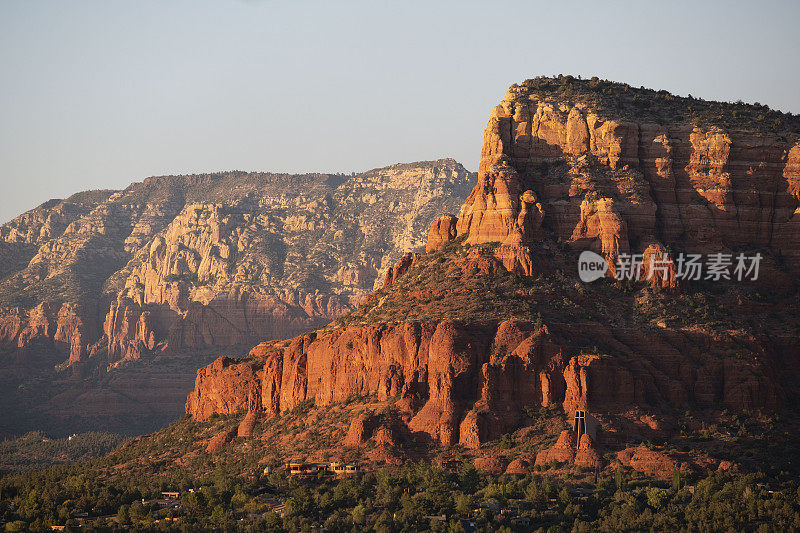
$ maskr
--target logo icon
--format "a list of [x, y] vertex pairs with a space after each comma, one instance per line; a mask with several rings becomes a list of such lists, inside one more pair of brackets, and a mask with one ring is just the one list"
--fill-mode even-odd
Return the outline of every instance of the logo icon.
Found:
[[608, 269], [608, 264], [604, 258], [594, 252], [586, 250], [581, 253], [578, 260], [578, 271], [581, 281], [588, 283], [592, 282], [603, 277]]

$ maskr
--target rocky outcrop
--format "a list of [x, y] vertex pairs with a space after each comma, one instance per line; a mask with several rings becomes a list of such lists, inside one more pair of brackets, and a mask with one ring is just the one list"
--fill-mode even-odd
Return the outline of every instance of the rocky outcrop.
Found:
[[612, 198], [603, 198], [595, 200], [584, 199], [580, 205], [580, 218], [570, 238], [570, 242], [581, 243], [606, 257], [612, 273], [615, 273], [617, 259], [621, 253], [625, 254], [630, 252], [627, 226], [620, 214], [618, 207]]
[[555, 444], [551, 448], [540, 451], [536, 457], [535, 465], [546, 465], [550, 463], [564, 463], [586, 468], [596, 468], [601, 466], [602, 460], [600, 455], [591, 437], [587, 434], [582, 434], [578, 443], [575, 432], [568, 430], [563, 430]]
[[[397, 407], [407, 414], [407, 428], [445, 445], [459, 444], [473, 449], [517, 427], [526, 408], [562, 404], [565, 413], [572, 414], [577, 408], [597, 412], [625, 412], [632, 404], [654, 408], [722, 405], [733, 410], [776, 409], [781, 404], [782, 389], [769, 360], [740, 356], [743, 345], [753, 354], [763, 353], [764, 347], [753, 339], [683, 332], [618, 329], [612, 332], [598, 324], [555, 324], [544, 326], [516, 321], [488, 324], [445, 321], [434, 323], [379, 324], [322, 331], [297, 337], [283, 349], [274, 344], [257, 348], [250, 359], [239, 362], [224, 357], [198, 372], [195, 388], [186, 403], [187, 414], [204, 421], [215, 413], [235, 413], [249, 408], [275, 415], [313, 397], [317, 406], [342, 401], [353, 395], [377, 394], [379, 402], [397, 398]], [[574, 461], [577, 453], [581, 466], [595, 466], [600, 459], [590, 438], [578, 442], [566, 432], [545, 460]], [[366, 414], [351, 424], [347, 443], [357, 445], [372, 437], [379, 419]], [[580, 353], [580, 346], [590, 341], [615, 345], [619, 356]]]
[[370, 439], [379, 421], [372, 413], [363, 413], [352, 420], [348, 429], [344, 442], [345, 445], [357, 447], [362, 445]]
[[676, 461], [668, 455], [658, 450], [654, 450], [644, 446], [640, 446], [633, 448], [627, 448], [617, 453], [617, 459], [623, 465], [632, 468], [649, 476], [665, 479], [669, 479], [675, 471], [681, 469], [681, 464]]
[[256, 427], [258, 423], [260, 418], [260, 414], [255, 411], [249, 411], [245, 417], [241, 421], [237, 428], [237, 437], [248, 437], [252, 436], [253, 432]]
[[513, 460], [509, 463], [505, 471], [505, 474], [516, 475], [524, 475], [528, 474], [531, 470], [531, 463], [525, 458], [520, 457]]
[[583, 434], [581, 437], [574, 460], [575, 465], [587, 468], [596, 468], [601, 466], [601, 457], [595, 446], [594, 442], [588, 434]]
[[478, 471], [485, 474], [496, 476], [503, 474], [506, 468], [507, 461], [501, 457], [479, 457], [474, 460], [473, 464]]
[[352, 420], [344, 441], [344, 445], [354, 447], [362, 446], [371, 440], [379, 447], [394, 446], [406, 441], [408, 429], [396, 413], [376, 413], [369, 411], [360, 414]]
[[88, 355], [89, 346], [98, 339], [96, 323], [97, 318], [95, 307], [90, 304], [66, 303], [60, 305], [44, 302], [29, 311], [17, 307], [0, 311], [0, 345], [19, 350], [22, 355], [35, 344], [37, 351], [42, 350], [49, 351], [73, 363], [85, 360]]
[[654, 238], [678, 251], [706, 253], [737, 249], [766, 249], [784, 258], [790, 271], [800, 272], [800, 234], [791, 230], [798, 224], [800, 149], [796, 136], [741, 129], [724, 130], [716, 126], [693, 126], [680, 123], [661, 125], [616, 117], [587, 103], [560, 101], [536, 90], [536, 81], [512, 87], [492, 113], [484, 134], [478, 182], [461, 211], [456, 234], [467, 235], [467, 242], [536, 243], [542, 224], [558, 239], [580, 249], [592, 249], [605, 255], [612, 267], [619, 252], [643, 252]]
[[[271, 214], [277, 207], [260, 205], [243, 210], [244, 206], [209, 202], [190, 204], [130, 262], [115, 284], [121, 286], [118, 299], [123, 297], [150, 311], [158, 342], [164, 340], [170, 349], [251, 345], [264, 338], [290, 337], [345, 313], [376, 284], [378, 272], [387, 268], [386, 280], [397, 274], [390, 266], [402, 250], [420, 246], [422, 239], [415, 235], [420, 216], [433, 216], [428, 202], [447, 200], [450, 186], [464, 187], [469, 174], [451, 160], [431, 165], [401, 165], [371, 172], [352, 179], [363, 192], [361, 198], [343, 186], [333, 189], [316, 186], [324, 201], [299, 197], [288, 207], [283, 197], [277, 209], [295, 212], [280, 219]], [[340, 257], [318, 265], [329, 271], [320, 279], [304, 283], [290, 282], [305, 261], [313, 261], [314, 250], [330, 242]], [[108, 336], [109, 355], [116, 358], [124, 354], [117, 346], [142, 346], [141, 340], [129, 329], [127, 334]], [[387, 212], [377, 212], [378, 205], [388, 203], [391, 197], [394, 204], [384, 207], [416, 229], [384, 227], [377, 220], [367, 221], [368, 212], [385, 219]], [[365, 257], [352, 240], [368, 238], [389, 255]], [[411, 194], [411, 174], [424, 185]], [[285, 254], [287, 244], [304, 257], [293, 258]], [[394, 238], [400, 249], [388, 249]], [[425, 180], [431, 180], [432, 188], [425, 186]], [[402, 197], [408, 204], [398, 203]]]
[[[614, 116], [579, 99], [560, 101], [527, 85], [513, 87], [492, 114], [484, 134], [478, 181], [457, 217], [436, 218], [428, 231], [431, 261], [449, 261], [439, 250], [455, 239], [466, 244], [451, 253], [449, 268], [426, 270], [437, 279], [429, 282], [421, 275], [408, 285], [397, 280], [426, 258], [408, 253], [385, 275], [383, 290], [371, 296], [356, 326], [332, 327], [292, 339], [285, 348], [271, 347], [242, 364], [260, 368], [260, 409], [273, 416], [313, 397], [318, 406], [340, 401], [352, 395], [376, 394], [380, 402], [393, 399], [411, 431], [446, 446], [457, 445], [475, 449], [517, 427], [528, 408], [560, 404], [566, 414], [581, 410], [626, 418], [632, 407], [652, 412], [665, 408], [726, 408], [737, 412], [779, 409], [797, 368], [776, 346], [777, 339], [706, 328], [628, 325], [624, 307], [608, 299], [594, 306], [580, 289], [571, 302], [563, 279], [545, 273], [563, 269], [571, 250], [592, 250], [604, 255], [614, 276], [617, 259], [624, 254], [642, 254], [640, 280], [660, 290], [643, 290], [635, 304], [648, 304], [648, 296], [683, 289], [673, 251], [699, 252], [762, 249], [784, 258], [790, 271], [800, 268], [794, 259], [799, 234], [787, 234], [797, 208], [800, 154], [795, 136], [772, 135], [763, 131], [725, 130], [715, 126], [662, 125]], [[402, 314], [417, 303], [433, 309], [461, 279], [478, 278], [482, 283], [470, 297], [500, 307], [509, 293], [489, 295], [492, 281], [510, 273], [526, 276], [545, 274], [542, 280], [521, 282], [514, 288], [522, 306], [563, 299], [564, 308], [596, 308], [592, 320], [576, 320], [577, 312], [557, 310], [551, 320], [480, 320], [482, 309], [462, 295], [442, 320], [404, 321]], [[231, 412], [245, 401], [233, 384], [242, 378], [229, 366], [203, 371], [186, 410], [200, 421], [215, 412]], [[558, 461], [594, 469], [602, 463], [593, 438], [564, 431], [553, 447], [538, 454], [536, 464]], [[375, 432], [373, 419], [366, 415], [351, 425], [348, 441], [357, 446]], [[216, 385], [207, 402], [201, 377]], [[460, 307], [471, 307], [468, 321], [458, 321]], [[603, 433], [608, 443], [619, 439], [619, 431]], [[379, 310], [392, 297], [394, 308]], [[542, 289], [550, 281], [561, 289]], [[517, 311], [503, 307], [506, 316]]]
[[88, 215], [100, 204], [116, 191], [99, 190], [97, 191], [88, 191], [76, 194], [65, 200], [51, 200], [17, 217], [6, 224], [0, 225], [0, 241], [10, 243], [41, 244], [59, 236], [78, 220]]
[[674, 260], [670, 255], [668, 251], [661, 243], [655, 242], [647, 246], [642, 253], [640, 279], [648, 283], [650, 286], [673, 290], [686, 286], [686, 281], [679, 278], [678, 273], [678, 269]]
[[235, 428], [230, 430], [226, 430], [221, 432], [211, 439], [210, 439], [206, 448], [206, 453], [215, 453], [219, 451], [228, 444], [233, 441], [236, 436], [236, 432]]
[[[70, 360], [84, 360], [102, 334], [109, 361], [139, 357], [159, 344], [175, 351], [216, 346], [248, 346], [262, 339], [293, 336], [339, 316], [381, 282], [382, 276], [406, 251], [423, 248], [430, 223], [442, 207], [457, 207], [466, 195], [473, 176], [453, 160], [390, 166], [355, 175], [290, 175], [243, 173], [150, 178], [123, 191], [98, 191], [78, 194], [65, 201], [53, 200], [0, 227], [0, 256], [12, 275], [0, 284], [0, 302], [36, 302], [30, 309], [20, 305], [22, 315], [40, 303], [52, 306], [81, 301], [86, 309], [73, 313], [93, 320], [64, 330], [58, 341], [76, 345]], [[14, 329], [15, 312], [9, 310], [6, 329]]]
[[383, 287], [386, 288], [389, 286], [413, 266], [414, 266], [416, 260], [419, 258], [419, 254], [409, 252], [402, 256], [396, 265], [395, 265], [387, 271], [384, 280]]
[[262, 364], [246, 362], [238, 362], [226, 357], [220, 357], [208, 366], [198, 371], [194, 390], [186, 402], [186, 411], [199, 420], [205, 420], [215, 413], [235, 413], [241, 410], [257, 411], [261, 409]]
[[457, 216], [449, 215], [443, 215], [434, 220], [429, 230], [425, 253], [437, 250], [456, 237], [457, 233], [456, 224], [457, 226]]
[[61, 343], [64, 347], [69, 346], [69, 363], [84, 361], [88, 355], [88, 347], [98, 336], [97, 325], [97, 317], [93, 311], [95, 306], [86, 304], [64, 303], [58, 311], [54, 340], [57, 344]]
[[541, 451], [537, 454], [535, 465], [545, 465], [552, 462], [563, 463], [573, 463], [576, 455], [576, 438], [574, 433], [569, 430], [563, 430], [555, 444], [549, 449]]
[[[645, 334], [627, 330], [615, 330], [616, 342], [624, 343], [625, 349], [619, 344], [621, 358], [600, 354], [583, 354], [570, 358], [564, 370], [567, 391], [564, 397], [564, 411], [570, 413], [577, 409], [602, 410], [653, 402], [655, 398], [670, 404], [709, 407], [720, 404], [737, 411], [776, 410], [782, 403], [784, 393], [775, 365], [778, 360], [757, 355], [770, 351], [771, 341], [764, 339], [763, 343], [755, 339], [733, 335], [711, 334], [695, 331], [651, 331]], [[607, 330], [584, 324], [584, 335], [591, 335], [595, 343], [612, 342]], [[749, 358], [733, 356], [744, 348]], [[674, 379], [670, 377], [683, 374], [684, 378]]]
[[154, 350], [156, 343], [156, 338], [152, 323], [151, 312], [142, 310], [140, 306], [125, 298], [121, 298], [111, 304], [109, 312], [106, 317], [103, 329], [107, 342], [108, 357], [112, 360], [127, 359], [139, 359], [145, 352]]

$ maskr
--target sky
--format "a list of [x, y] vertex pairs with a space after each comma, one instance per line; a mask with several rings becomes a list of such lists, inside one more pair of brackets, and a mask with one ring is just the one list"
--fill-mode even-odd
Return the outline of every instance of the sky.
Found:
[[486, 120], [510, 84], [539, 75], [567, 74], [599, 77], [707, 99], [757, 101], [786, 112], [800, 113], [800, 3], [793, 0], [629, 2], [402, 1], [142, 0], [1, 0], [0, 9], [0, 223], [53, 198], [64, 198], [83, 189], [120, 189], [149, 176], [232, 170], [291, 172], [352, 172], [405, 162], [451, 157], [476, 170]]

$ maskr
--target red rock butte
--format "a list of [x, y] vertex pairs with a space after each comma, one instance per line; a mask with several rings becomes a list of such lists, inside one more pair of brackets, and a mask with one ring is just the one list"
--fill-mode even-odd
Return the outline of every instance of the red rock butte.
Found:
[[[408, 255], [386, 274], [384, 289], [367, 298], [352, 325], [336, 325], [280, 343], [263, 343], [243, 361], [221, 359], [198, 372], [195, 389], [186, 401], [186, 412], [201, 421], [216, 413], [233, 413], [256, 400], [259, 409], [272, 416], [311, 398], [319, 405], [377, 392], [378, 399], [395, 402], [408, 429], [442, 444], [475, 448], [518, 426], [527, 407], [560, 405], [567, 416], [577, 409], [590, 410], [609, 423], [596, 439], [566, 434], [536, 462], [565, 461], [591, 467], [601, 462], [595, 447], [619, 438], [619, 431], [656, 432], [663, 407], [770, 411], [778, 409], [799, 375], [800, 345], [793, 335], [767, 335], [751, 330], [626, 323], [627, 316], [605, 312], [617, 305], [640, 306], [644, 300], [585, 287], [561, 274], [579, 250], [593, 250], [607, 257], [612, 272], [617, 256], [625, 251], [663, 257], [668, 250], [705, 253], [761, 250], [766, 253], [761, 287], [794, 290], [800, 263], [800, 145], [796, 131], [713, 121], [715, 109], [727, 117], [742, 106], [686, 99], [617, 84], [564, 78], [529, 80], [513, 87], [492, 111], [484, 135], [477, 183], [457, 216], [444, 215], [432, 222], [425, 255]], [[452, 316], [419, 320], [386, 311], [380, 320], [369, 320], [395, 301], [418, 301], [437, 290], [433, 279], [402, 285], [409, 273], [453, 261], [456, 256], [466, 261], [462, 277], [514, 275], [563, 284], [547, 292], [545, 300], [572, 300], [566, 304], [589, 308], [600, 302], [603, 318], [566, 320], [563, 313], [528, 319], [494, 316], [488, 303], [484, 319], [466, 318], [455, 309]], [[671, 271], [650, 281], [653, 287], [684, 290]], [[632, 112], [614, 112], [613, 95], [642, 103]], [[540, 289], [517, 290], [521, 303]], [[493, 290], [491, 280], [474, 298], [481, 299]], [[591, 289], [597, 301], [583, 295]]]
[[[484, 134], [478, 182], [462, 208], [457, 225], [457, 235], [466, 235], [469, 243], [500, 242], [505, 247], [528, 247], [541, 238], [543, 225], [560, 241], [614, 258], [619, 252], [643, 252], [650, 244], [664, 244], [686, 252], [717, 252], [742, 248], [769, 250], [782, 257], [793, 274], [800, 270], [800, 145], [796, 134], [768, 133], [743, 129], [726, 130], [717, 125], [661, 124], [606, 116], [584, 103], [557, 100], [534, 89], [532, 83], [512, 87], [492, 113]], [[527, 261], [506, 265], [528, 274]], [[518, 251], [510, 255], [518, 262], [525, 252]]]

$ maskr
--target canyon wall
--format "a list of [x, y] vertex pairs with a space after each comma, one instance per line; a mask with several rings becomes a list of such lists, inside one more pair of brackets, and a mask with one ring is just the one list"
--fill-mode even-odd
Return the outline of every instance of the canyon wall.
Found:
[[174, 351], [220, 346], [247, 346], [266, 338], [288, 337], [312, 329], [344, 313], [380, 283], [382, 274], [405, 252], [424, 247], [428, 225], [442, 207], [458, 207], [475, 178], [452, 159], [401, 165], [350, 175], [231, 174], [150, 178], [123, 191], [93, 191], [46, 203], [0, 227], [0, 255], [16, 261], [0, 284], [0, 349], [20, 349], [33, 337], [46, 339], [72, 363], [100, 353], [111, 363], [166, 347]]

